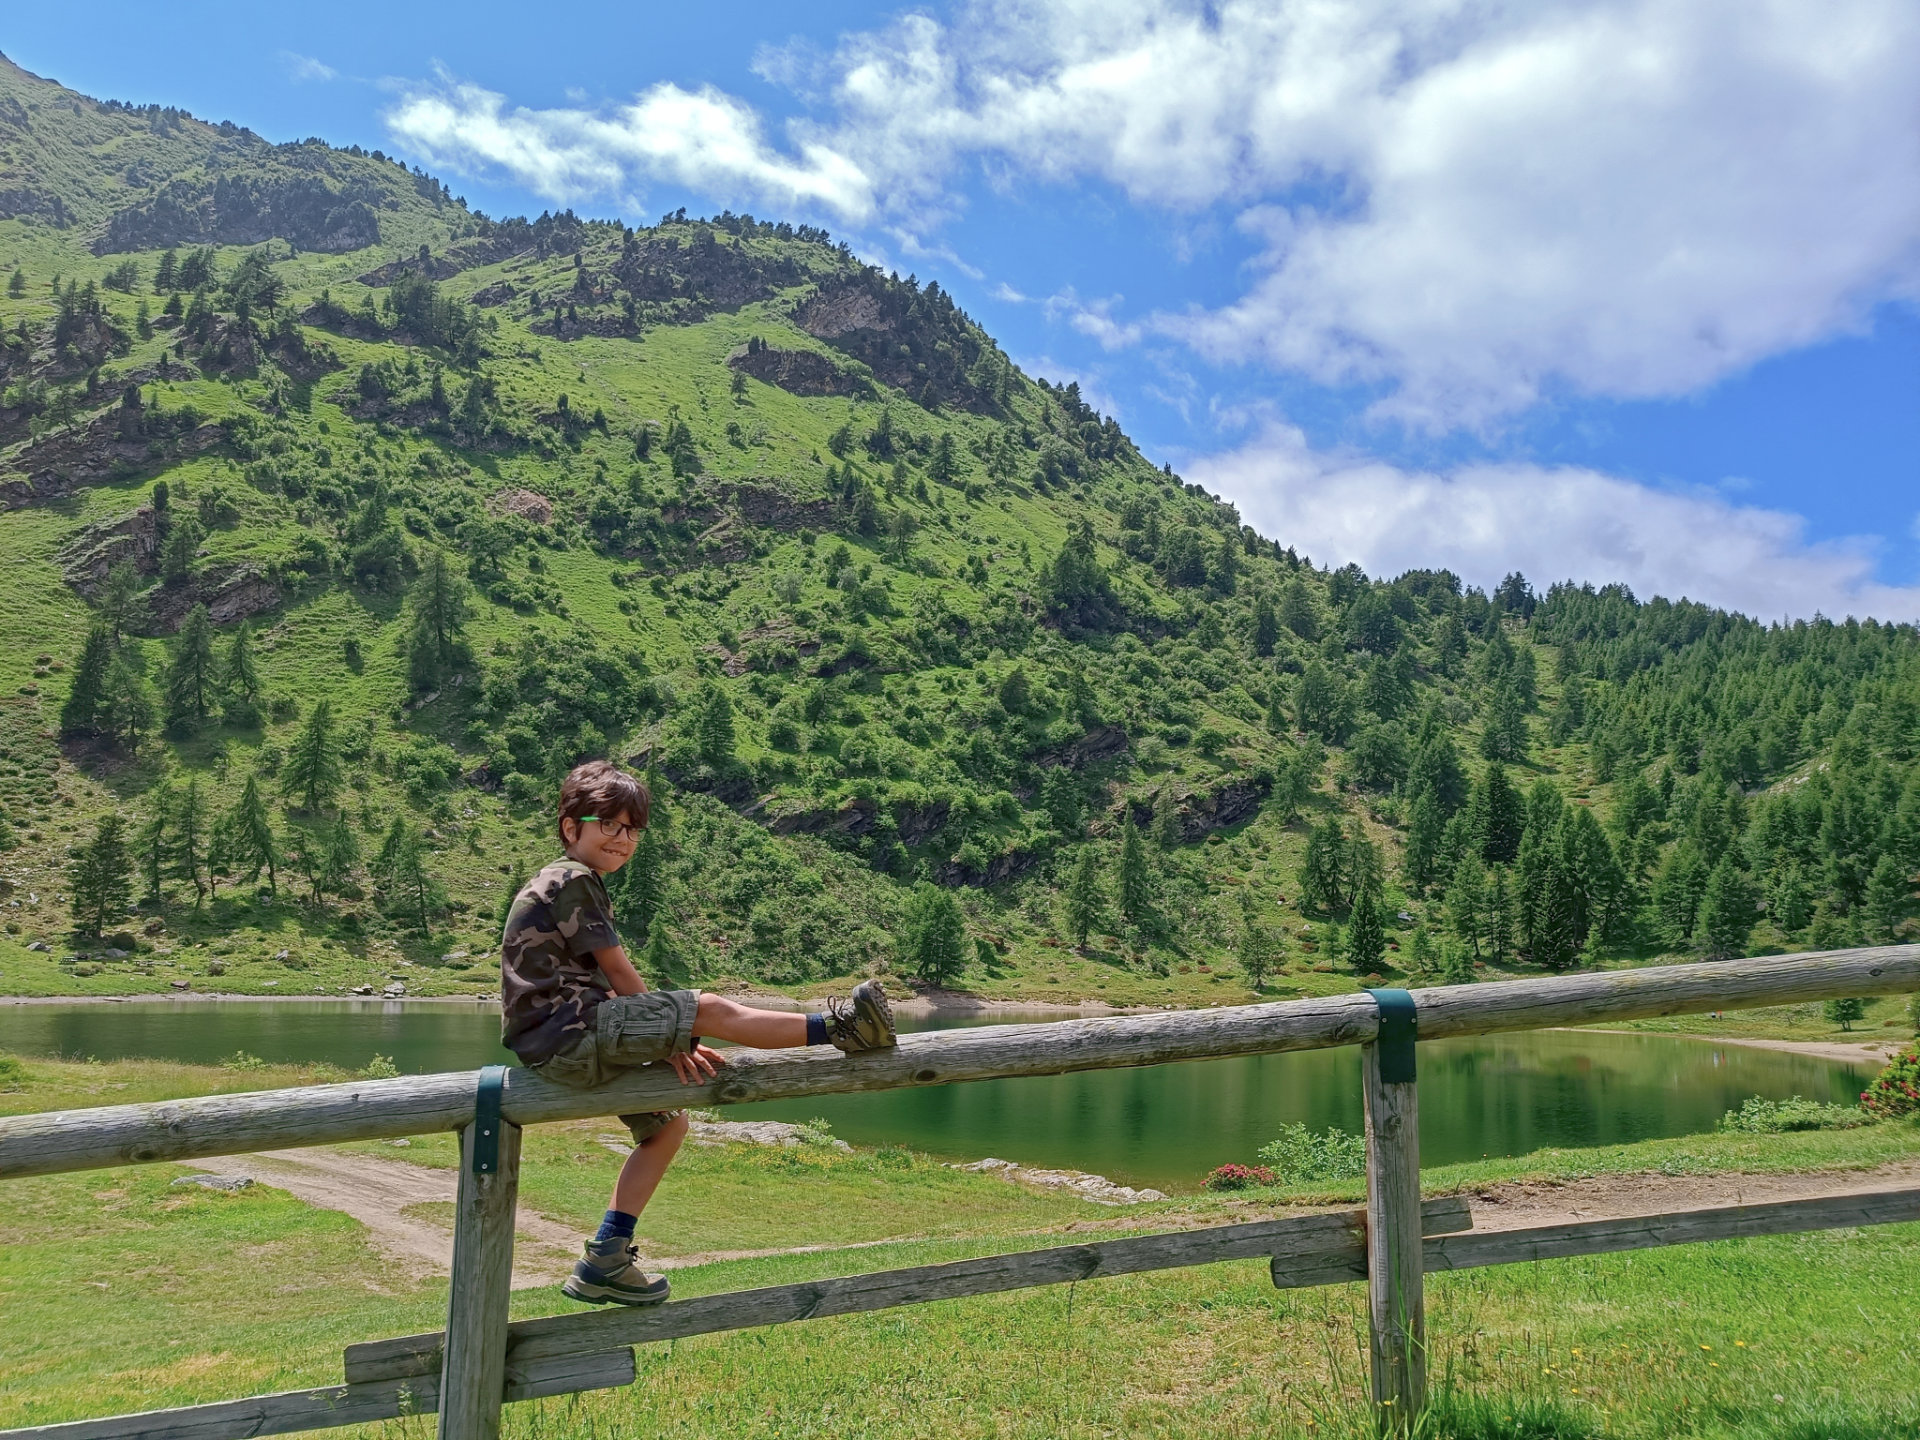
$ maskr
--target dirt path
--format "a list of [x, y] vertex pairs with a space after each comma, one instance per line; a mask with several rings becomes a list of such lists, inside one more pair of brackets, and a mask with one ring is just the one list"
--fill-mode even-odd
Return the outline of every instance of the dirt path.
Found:
[[1770, 1050], [1851, 1064], [1881, 1065], [1911, 1041], [1907, 1039], [1864, 1042], [1820, 1041], [1798, 1041], [1767, 1038], [1703, 1035], [1680, 1032], [1657, 1032], [1595, 1027], [1553, 1027], [1557, 1029], [1606, 1034], [1658, 1035], [1662, 1038], [1689, 1040]]
[[[420, 1208], [451, 1206], [455, 1198], [456, 1172], [351, 1152], [317, 1149], [297, 1149], [238, 1156], [219, 1162], [219, 1174], [244, 1176], [286, 1192], [308, 1204], [345, 1213], [366, 1226], [371, 1244], [392, 1258], [442, 1274], [450, 1272], [452, 1249], [451, 1212]], [[580, 1231], [523, 1207], [517, 1208], [513, 1287], [517, 1289], [556, 1284], [570, 1272], [583, 1238]], [[817, 1245], [754, 1250], [708, 1251], [682, 1255], [642, 1257], [647, 1269], [665, 1271], [719, 1262], [896, 1244], [919, 1237], [892, 1237], [842, 1246]]]
[[[1920, 1159], [1865, 1170], [1768, 1175], [1732, 1174], [1692, 1176], [1608, 1175], [1564, 1182], [1511, 1182], [1471, 1193], [1476, 1230], [1506, 1230], [1559, 1223], [1920, 1186]], [[436, 1208], [452, 1205], [456, 1173], [360, 1153], [321, 1149], [268, 1152], [224, 1160], [219, 1170], [282, 1189], [307, 1203], [348, 1214], [367, 1227], [370, 1242], [393, 1258], [445, 1274], [451, 1267], [450, 1213]], [[581, 1238], [577, 1230], [522, 1207], [517, 1214], [514, 1288], [555, 1284], [570, 1271]], [[911, 1241], [918, 1237], [892, 1237], [842, 1246], [821, 1245], [645, 1257], [648, 1269], [670, 1270], [723, 1261], [868, 1248]], [[1084, 1220], [1062, 1228], [1067, 1233], [1139, 1227], [1139, 1219]], [[1153, 1216], [1154, 1228], [1177, 1229], [1219, 1222], [1215, 1218], [1175, 1214]]]

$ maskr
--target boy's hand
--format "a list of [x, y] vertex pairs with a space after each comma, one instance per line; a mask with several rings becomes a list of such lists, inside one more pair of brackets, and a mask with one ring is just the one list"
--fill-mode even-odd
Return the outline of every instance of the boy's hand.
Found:
[[726, 1063], [724, 1055], [714, 1049], [703, 1044], [696, 1044], [690, 1052], [671, 1054], [668, 1058], [681, 1082], [688, 1085], [696, 1085], [715, 1076], [719, 1066]]

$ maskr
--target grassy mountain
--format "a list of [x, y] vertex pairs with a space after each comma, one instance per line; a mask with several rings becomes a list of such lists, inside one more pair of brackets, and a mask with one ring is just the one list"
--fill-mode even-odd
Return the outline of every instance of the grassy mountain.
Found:
[[0, 610], [16, 643], [0, 653], [0, 988], [53, 992], [167, 987], [302, 991], [403, 980], [413, 991], [485, 991], [500, 899], [553, 848], [546, 808], [555, 778], [581, 756], [611, 754], [654, 775], [663, 820], [617, 890], [624, 930], [657, 977], [802, 988], [885, 966], [1004, 996], [1186, 1004], [1345, 989], [1367, 975], [1433, 977], [1874, 939], [1903, 929], [1920, 843], [1915, 630], [1866, 622], [1769, 627], [1703, 607], [1511, 577], [1489, 595], [1440, 570], [1383, 579], [1314, 564], [1148, 458], [1076, 392], [1024, 374], [940, 288], [869, 269], [823, 232], [728, 214], [635, 230], [565, 214], [491, 221], [393, 161], [90, 100], [0, 65]]

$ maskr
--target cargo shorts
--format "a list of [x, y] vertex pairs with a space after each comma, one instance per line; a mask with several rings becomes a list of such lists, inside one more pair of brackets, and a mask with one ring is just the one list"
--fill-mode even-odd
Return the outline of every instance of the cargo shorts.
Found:
[[[606, 998], [596, 1009], [593, 1027], [558, 1054], [529, 1067], [535, 1074], [571, 1088], [591, 1089], [614, 1079], [626, 1069], [658, 1062], [673, 1054], [691, 1051], [698, 994], [687, 990], [669, 990]], [[637, 1145], [656, 1134], [680, 1115], [679, 1110], [619, 1115]]]

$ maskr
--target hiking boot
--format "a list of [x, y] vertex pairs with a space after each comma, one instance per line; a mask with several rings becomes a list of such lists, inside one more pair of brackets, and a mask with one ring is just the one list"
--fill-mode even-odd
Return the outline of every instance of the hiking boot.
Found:
[[881, 982], [877, 979], [869, 979], [856, 986], [847, 1000], [829, 999], [826, 1015], [827, 1035], [829, 1042], [844, 1053], [853, 1054], [896, 1046], [897, 1039], [894, 1021]]
[[665, 1276], [642, 1271], [634, 1262], [638, 1254], [637, 1248], [616, 1242], [604, 1250], [588, 1242], [574, 1272], [563, 1284], [564, 1294], [586, 1303], [643, 1306], [656, 1304], [667, 1300], [671, 1286]]

